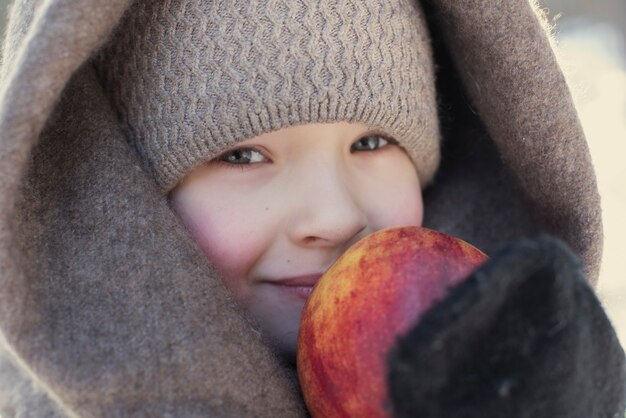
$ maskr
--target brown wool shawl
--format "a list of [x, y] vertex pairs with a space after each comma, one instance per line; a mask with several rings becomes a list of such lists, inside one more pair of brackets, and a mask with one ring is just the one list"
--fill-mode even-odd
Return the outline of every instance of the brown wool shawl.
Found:
[[[155, 416], [301, 417], [306, 415], [292, 376], [236, 306], [214, 270], [169, 209], [157, 185], [139, 163], [88, 59], [105, 43], [131, 5], [129, 0], [18, 0], [11, 9], [0, 74], [0, 396], [2, 416], [98, 417]], [[528, 0], [492, 1], [425, 0], [421, 2], [430, 26], [437, 71], [443, 140], [440, 169], [425, 194], [426, 226], [459, 236], [491, 254], [512, 240], [545, 232], [564, 240], [582, 259], [589, 282], [596, 284], [602, 245], [599, 197], [588, 148], [568, 89], [554, 55], [540, 14]]]

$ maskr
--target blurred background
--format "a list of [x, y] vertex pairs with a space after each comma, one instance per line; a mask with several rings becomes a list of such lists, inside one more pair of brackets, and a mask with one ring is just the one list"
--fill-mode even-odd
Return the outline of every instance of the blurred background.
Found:
[[[587, 136], [596, 169], [603, 207], [605, 240], [604, 255], [598, 290], [599, 295], [620, 337], [622, 345], [626, 347], [626, 268], [620, 264], [626, 257], [626, 197], [626, 0], [536, 0], [554, 26], [555, 42], [556, 49], [579, 111], [579, 115]], [[4, 34], [7, 5], [12, 1], [0, 0], [0, 28]]]
[[626, 259], [626, 44], [626, 0], [539, 0], [539, 4], [544, 8], [555, 27], [556, 49], [579, 112], [579, 116], [586, 133], [595, 167], [602, 201], [605, 239], [603, 260], [598, 290], [599, 295], [616, 329], [622, 345], [626, 347], [626, 268], [620, 264]]

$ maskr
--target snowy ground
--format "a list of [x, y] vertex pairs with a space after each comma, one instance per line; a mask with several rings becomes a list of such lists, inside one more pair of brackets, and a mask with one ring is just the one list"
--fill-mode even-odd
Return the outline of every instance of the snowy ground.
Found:
[[559, 20], [557, 38], [560, 60], [573, 93], [581, 121], [586, 132], [597, 174], [602, 201], [605, 239], [604, 254], [598, 290], [600, 297], [617, 331], [623, 346], [626, 346], [626, 267], [623, 263], [626, 259], [626, 177], [626, 46], [623, 33], [609, 25], [585, 20]]

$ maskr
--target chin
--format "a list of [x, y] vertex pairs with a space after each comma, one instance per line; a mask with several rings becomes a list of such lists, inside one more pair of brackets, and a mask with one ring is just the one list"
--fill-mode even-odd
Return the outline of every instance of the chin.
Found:
[[297, 330], [293, 336], [291, 332], [288, 336], [278, 340], [276, 344], [278, 352], [283, 359], [289, 363], [295, 365], [296, 359], [297, 335]]
[[249, 313], [256, 321], [260, 327], [268, 342], [279, 356], [286, 361], [295, 363], [297, 347], [297, 340], [303, 306], [299, 304], [288, 304], [281, 300], [264, 299], [263, 303], [259, 303], [255, 305], [249, 306]]
[[290, 366], [295, 367], [297, 363], [296, 355], [296, 351], [294, 350], [289, 350], [291, 351], [281, 352], [279, 353], [281, 358], [284, 362]]
[[272, 333], [275, 335], [270, 335], [271, 342], [281, 359], [290, 364], [295, 366], [297, 347], [297, 340], [298, 326], [287, 331], [283, 330], [279, 333]]

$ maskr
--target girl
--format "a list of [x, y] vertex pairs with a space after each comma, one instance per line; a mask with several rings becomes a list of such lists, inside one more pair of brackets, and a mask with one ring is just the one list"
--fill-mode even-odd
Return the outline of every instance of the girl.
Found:
[[[300, 307], [315, 278], [355, 240], [386, 225], [421, 224], [464, 238], [494, 257], [462, 291], [433, 311], [436, 320], [424, 320], [391, 365], [390, 383], [393, 413], [398, 416], [611, 416], [624, 410], [624, 353], [590, 286], [596, 283], [601, 247], [599, 200], [586, 142], [539, 16], [526, 0], [501, 2], [413, 1], [230, 2], [191, 0], [132, 2], [125, 0], [22, 0], [13, 5], [3, 52], [0, 98], [0, 194], [0, 335], [0, 410], [3, 416], [306, 416], [291, 365]], [[539, 232], [550, 233], [571, 246], [583, 266], [560, 243], [528, 240], [499, 253], [505, 245]], [[450, 342], [434, 353], [425, 333]]]

